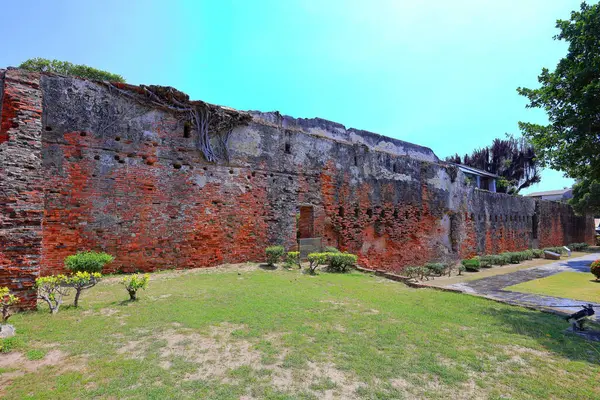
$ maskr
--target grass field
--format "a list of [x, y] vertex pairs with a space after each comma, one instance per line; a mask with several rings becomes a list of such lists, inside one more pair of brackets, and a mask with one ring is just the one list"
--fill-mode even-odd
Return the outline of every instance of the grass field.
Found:
[[231, 272], [171, 272], [154, 274], [149, 287], [135, 303], [123, 302], [128, 296], [116, 278], [108, 279], [84, 294], [81, 309], [66, 308], [53, 317], [44, 310], [17, 315], [11, 321], [19, 331], [12, 353], [0, 354], [0, 399], [92, 399], [294, 399], [355, 398], [378, 399], [418, 398], [491, 399], [595, 399], [600, 397], [600, 345], [564, 333], [567, 324], [557, 316], [504, 305], [471, 296], [425, 289], [411, 289], [402, 284], [355, 272], [345, 275], [322, 273], [314, 278], [295, 271], [264, 271], [253, 265]]
[[590, 273], [572, 272], [562, 272], [551, 276], [522, 283], [505, 288], [505, 290], [526, 293], [531, 293], [551, 296], [568, 298], [585, 301], [600, 303], [600, 282], [595, 280], [594, 276]]

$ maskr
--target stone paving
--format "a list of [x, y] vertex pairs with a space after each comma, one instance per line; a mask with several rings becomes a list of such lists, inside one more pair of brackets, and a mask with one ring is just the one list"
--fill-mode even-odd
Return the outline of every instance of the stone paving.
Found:
[[[579, 300], [503, 290], [504, 288], [521, 283], [550, 276], [561, 272], [570, 271], [589, 273], [589, 264], [600, 257], [596, 252], [581, 257], [559, 261], [539, 267], [535, 267], [506, 274], [488, 277], [477, 280], [449, 285], [448, 288], [460, 290], [464, 292], [497, 300], [508, 303], [541, 309], [552, 309], [566, 314], [570, 314], [581, 309], [580, 305], [589, 303]], [[595, 319], [600, 322], [600, 304], [592, 303], [596, 311]]]

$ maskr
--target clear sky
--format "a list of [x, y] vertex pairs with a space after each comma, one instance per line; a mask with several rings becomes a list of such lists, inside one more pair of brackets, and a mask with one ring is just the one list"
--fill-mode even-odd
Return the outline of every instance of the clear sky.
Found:
[[[0, 67], [15, 66], [30, 57], [52, 58], [85, 64], [121, 74], [131, 83], [171, 85], [187, 93], [193, 98], [245, 110], [278, 111], [296, 117], [319, 117], [430, 147], [441, 158], [455, 153], [464, 154], [508, 133], [518, 134], [517, 121], [545, 122], [544, 112], [525, 109], [526, 100], [515, 93], [518, 86], [535, 87], [542, 67], [553, 68], [566, 51], [566, 43], [554, 41], [556, 19], [567, 19], [571, 10], [579, 9], [580, 0], [362, 0], [230, 0], [148, 1], [118, 0], [88, 1], [0, 0], [3, 19], [0, 28]], [[544, 171], [542, 183], [529, 191], [557, 189], [572, 184], [558, 171]]]

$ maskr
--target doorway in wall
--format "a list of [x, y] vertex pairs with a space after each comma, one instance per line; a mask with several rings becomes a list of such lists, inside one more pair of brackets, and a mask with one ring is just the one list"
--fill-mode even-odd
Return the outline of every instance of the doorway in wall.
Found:
[[313, 206], [300, 206], [299, 209], [297, 225], [297, 235], [299, 239], [314, 238], [314, 210]]

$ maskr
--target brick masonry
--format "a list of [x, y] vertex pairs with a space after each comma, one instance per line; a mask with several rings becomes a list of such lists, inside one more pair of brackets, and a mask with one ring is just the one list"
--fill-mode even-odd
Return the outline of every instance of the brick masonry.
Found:
[[151, 271], [159, 269], [205, 267], [229, 262], [262, 261], [265, 246], [280, 243], [293, 250], [298, 234], [322, 237], [324, 243], [358, 254], [362, 266], [393, 271], [439, 258], [456, 259], [477, 254], [529, 248], [537, 241], [541, 247], [579, 241], [593, 242], [592, 218], [576, 217], [567, 205], [474, 190], [456, 168], [441, 162], [430, 149], [320, 119], [296, 119], [275, 113], [250, 112], [251, 122], [232, 131], [229, 142], [229, 162], [208, 163], [197, 149], [195, 133], [187, 129], [185, 120], [159, 108], [141, 104], [100, 84], [79, 79], [9, 70], [4, 73], [0, 139], [0, 210], [0, 285], [8, 285], [27, 298], [27, 305], [35, 304], [30, 287], [36, 275], [63, 272], [63, 258], [81, 249], [104, 250], [116, 256], [108, 271]]

